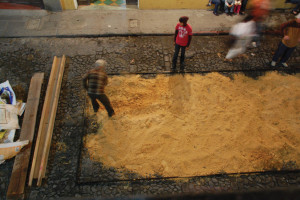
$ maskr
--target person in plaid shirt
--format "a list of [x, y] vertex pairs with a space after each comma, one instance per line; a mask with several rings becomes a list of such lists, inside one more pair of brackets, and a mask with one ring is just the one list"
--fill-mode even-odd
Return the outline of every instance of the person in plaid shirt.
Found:
[[99, 106], [99, 102], [98, 104], [97, 99], [103, 104], [106, 109], [108, 113], [108, 116], [111, 117], [115, 114], [114, 109], [113, 109], [109, 100], [104, 91], [105, 86], [107, 85], [108, 81], [107, 75], [105, 71], [105, 68], [107, 64], [105, 60], [97, 60], [94, 65], [94, 69], [91, 70], [84, 76], [83, 81], [84, 88], [86, 89], [90, 98], [92, 102], [93, 108], [95, 113], [98, 112]]

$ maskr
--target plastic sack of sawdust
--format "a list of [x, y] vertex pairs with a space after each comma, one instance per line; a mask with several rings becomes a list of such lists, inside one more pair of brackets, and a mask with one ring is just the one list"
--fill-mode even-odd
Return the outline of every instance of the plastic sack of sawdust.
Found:
[[[0, 105], [3, 104], [16, 105], [16, 103], [17, 103], [15, 94], [10, 84], [9, 85], [9, 81], [7, 81], [5, 82], [0, 84]], [[0, 127], [0, 143], [4, 143], [13, 142], [16, 130], [14, 129], [1, 129]]]
[[0, 144], [0, 164], [2, 164], [6, 160], [12, 158], [18, 154], [24, 146], [26, 146], [29, 142], [29, 140], [25, 140], [27, 141], [16, 142]]
[[4, 104], [0, 104], [0, 129], [19, 129], [20, 127], [18, 121], [18, 116], [20, 116], [23, 114], [25, 107], [25, 103], [20, 103], [19, 101], [16, 105]]

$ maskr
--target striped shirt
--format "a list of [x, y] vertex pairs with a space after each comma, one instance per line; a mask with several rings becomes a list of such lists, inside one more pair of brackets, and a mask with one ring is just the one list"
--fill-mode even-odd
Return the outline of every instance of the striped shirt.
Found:
[[298, 23], [294, 20], [290, 21], [281, 25], [281, 32], [282, 32], [284, 36], [289, 36], [289, 40], [286, 40], [282, 39], [282, 43], [286, 46], [290, 48], [296, 47], [300, 39], [300, 23]]
[[89, 95], [90, 94], [104, 94], [104, 89], [108, 82], [107, 74], [103, 71], [99, 69], [93, 69], [86, 74], [83, 79], [83, 84]]

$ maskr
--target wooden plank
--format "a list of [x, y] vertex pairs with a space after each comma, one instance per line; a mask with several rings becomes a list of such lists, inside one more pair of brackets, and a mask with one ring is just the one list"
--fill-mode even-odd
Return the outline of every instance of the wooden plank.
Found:
[[[50, 149], [50, 144], [49, 147], [47, 150], [46, 158], [45, 163], [45, 167], [43, 171], [43, 177], [42, 175], [43, 179], [45, 177], [46, 169], [47, 166], [49, 153]], [[60, 65], [62, 72], [62, 76], [63, 78], [64, 66], [65, 68], [66, 59], [65, 55], [63, 55], [62, 60]], [[52, 125], [53, 126], [49, 128], [51, 131], [51, 139], [52, 137], [53, 130], [54, 126], [54, 122], [56, 121], [54, 121]], [[56, 109], [55, 107], [54, 120], [55, 120], [55, 119], [57, 108]], [[61, 87], [62, 78], [61, 81], [59, 84], [59, 91]], [[60, 90], [58, 93], [59, 96], [60, 92]], [[58, 99], [57, 102], [58, 104]], [[57, 107], [57, 105], [55, 106]]]
[[56, 115], [58, 102], [60, 93], [61, 86], [64, 70], [66, 57], [64, 55], [61, 60], [58, 78], [57, 77], [57, 82], [55, 90], [55, 94], [52, 103], [51, 101], [52, 106], [50, 112], [50, 119], [49, 124], [46, 135], [46, 139], [44, 148], [41, 161], [38, 179], [37, 184], [37, 186], [40, 186], [42, 182], [42, 178], [45, 174], [46, 166], [48, 158], [50, 147], [52, 136], [55, 119]]
[[55, 55], [54, 59], [49, 79], [45, 98], [44, 102], [43, 107], [41, 118], [38, 132], [35, 147], [34, 154], [32, 162], [28, 184], [31, 187], [33, 178], [37, 178], [38, 176], [38, 169], [41, 159], [41, 150], [44, 145], [45, 137], [44, 130], [46, 130], [48, 125], [49, 117], [50, 102], [49, 100], [51, 97], [54, 90], [55, 78], [57, 76], [58, 70], [58, 60], [56, 56]]
[[29, 140], [29, 144], [22, 149], [22, 150], [15, 158], [14, 164], [7, 193], [7, 199], [24, 199], [24, 191], [27, 174], [31, 151], [32, 143], [34, 137], [34, 133], [36, 121], [37, 112], [40, 98], [41, 88], [44, 78], [44, 73], [35, 73], [32, 78], [30, 84], [26, 105], [26, 109], [24, 115], [20, 136], [20, 141]]

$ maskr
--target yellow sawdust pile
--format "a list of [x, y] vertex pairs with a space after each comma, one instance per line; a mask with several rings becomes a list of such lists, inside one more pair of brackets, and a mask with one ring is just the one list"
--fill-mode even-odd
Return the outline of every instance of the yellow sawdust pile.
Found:
[[85, 145], [92, 159], [101, 162], [106, 166], [129, 170], [141, 175], [160, 174], [164, 176], [192, 176], [213, 174], [223, 172], [232, 173], [279, 169], [283, 164], [291, 161], [300, 166], [300, 75], [281, 75], [273, 71], [255, 80], [240, 74], [234, 76], [234, 81], [217, 73], [206, 74], [206, 76], [194, 75], [159, 76], [154, 79], [144, 79], [138, 76], [132, 76], [112, 77], [107, 88], [107, 93], [116, 111], [115, 119], [109, 119], [105, 110], [100, 111], [98, 119], [103, 125], [98, 133], [90, 134], [85, 137]]

